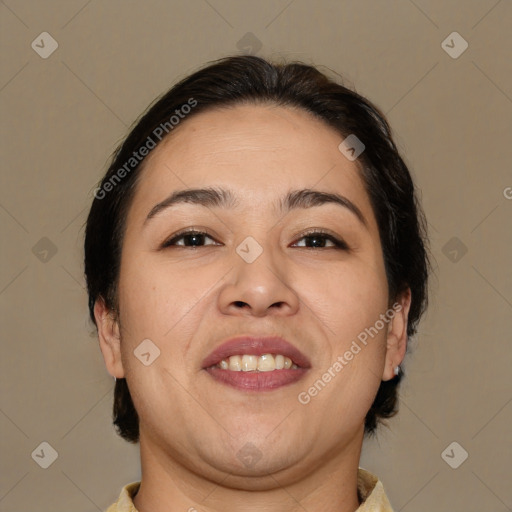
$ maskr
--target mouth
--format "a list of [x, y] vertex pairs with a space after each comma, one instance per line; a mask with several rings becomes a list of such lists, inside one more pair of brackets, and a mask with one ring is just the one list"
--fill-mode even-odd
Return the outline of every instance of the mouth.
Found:
[[217, 347], [202, 363], [202, 367], [213, 378], [219, 382], [244, 391], [262, 391], [275, 389], [296, 382], [302, 378], [311, 366], [309, 360], [302, 352], [287, 341], [279, 337], [257, 337], [241, 336], [229, 340]]

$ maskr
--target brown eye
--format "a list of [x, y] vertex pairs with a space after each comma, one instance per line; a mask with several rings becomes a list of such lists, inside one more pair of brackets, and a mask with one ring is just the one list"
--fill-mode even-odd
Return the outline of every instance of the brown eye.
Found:
[[[318, 249], [329, 248], [335, 248], [345, 250], [349, 249], [345, 242], [329, 234], [321, 232], [312, 232], [303, 236], [300, 240], [306, 240], [305, 244], [298, 245], [298, 243], [294, 244], [295, 246]], [[329, 243], [332, 245], [325, 245]]]
[[199, 231], [190, 230], [185, 232], [180, 233], [174, 236], [163, 244], [162, 247], [176, 246], [183, 247], [200, 247], [206, 245], [214, 245], [212, 244], [205, 244], [205, 240], [208, 239], [215, 242], [207, 233]]

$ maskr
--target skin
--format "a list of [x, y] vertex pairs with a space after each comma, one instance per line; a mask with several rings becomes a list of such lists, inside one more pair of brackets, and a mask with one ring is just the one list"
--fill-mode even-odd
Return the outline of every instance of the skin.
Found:
[[[140, 420], [142, 484], [133, 502], [140, 512], [179, 510], [222, 511], [266, 511], [353, 512], [358, 508], [357, 472], [364, 432], [364, 420], [382, 380], [393, 379], [393, 368], [405, 358], [410, 292], [396, 298], [403, 308], [306, 406], [298, 402], [297, 395], [312, 386], [361, 333], [389, 309], [388, 288], [377, 224], [355, 162], [348, 161], [337, 148], [343, 137], [304, 111], [269, 105], [246, 105], [198, 114], [183, 122], [168, 139], [148, 156], [128, 216], [121, 263], [118, 318], [98, 299], [95, 309], [100, 345], [109, 374], [127, 380]], [[246, 393], [216, 382], [201, 367], [202, 360], [224, 340], [242, 334], [281, 335], [309, 357], [312, 366], [302, 381], [268, 392]], [[143, 223], [151, 209], [175, 190], [208, 186], [230, 188], [236, 195], [239, 204], [233, 209], [187, 204], [175, 205]], [[289, 191], [301, 187], [342, 194], [360, 208], [368, 225], [364, 226], [350, 210], [333, 204], [281, 213], [274, 206]], [[324, 246], [316, 249], [303, 236], [309, 228], [325, 228], [348, 244], [349, 250], [336, 249], [329, 240], [321, 239]], [[209, 233], [199, 247], [190, 247], [190, 239], [177, 242], [183, 245], [160, 248], [175, 233], [188, 227]], [[250, 265], [234, 250], [249, 235], [263, 247], [263, 253]], [[146, 338], [158, 347], [161, 355], [147, 367], [132, 352]], [[249, 468], [236, 455], [249, 442], [262, 457]]]

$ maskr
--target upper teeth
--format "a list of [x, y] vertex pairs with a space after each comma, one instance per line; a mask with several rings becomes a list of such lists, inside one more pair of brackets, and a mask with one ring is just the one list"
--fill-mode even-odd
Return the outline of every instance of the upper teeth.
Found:
[[222, 360], [217, 366], [223, 370], [240, 371], [272, 371], [278, 369], [298, 369], [297, 365], [293, 363], [291, 359], [279, 354], [278, 355], [266, 354], [260, 356], [243, 354], [245, 355], [234, 355]]

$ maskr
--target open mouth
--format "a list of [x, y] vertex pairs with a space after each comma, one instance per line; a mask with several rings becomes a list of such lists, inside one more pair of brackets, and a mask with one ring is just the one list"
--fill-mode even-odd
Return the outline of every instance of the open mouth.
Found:
[[203, 369], [218, 382], [246, 391], [261, 391], [272, 390], [295, 382], [302, 378], [311, 366], [308, 359], [295, 347], [284, 339], [277, 337], [238, 337], [225, 342], [212, 352], [203, 362]]
[[215, 367], [225, 370], [249, 372], [249, 371], [268, 372], [286, 369], [299, 369], [298, 365], [293, 362], [292, 359], [281, 354], [264, 354], [260, 356], [244, 354], [245, 355], [234, 355], [220, 361]]

